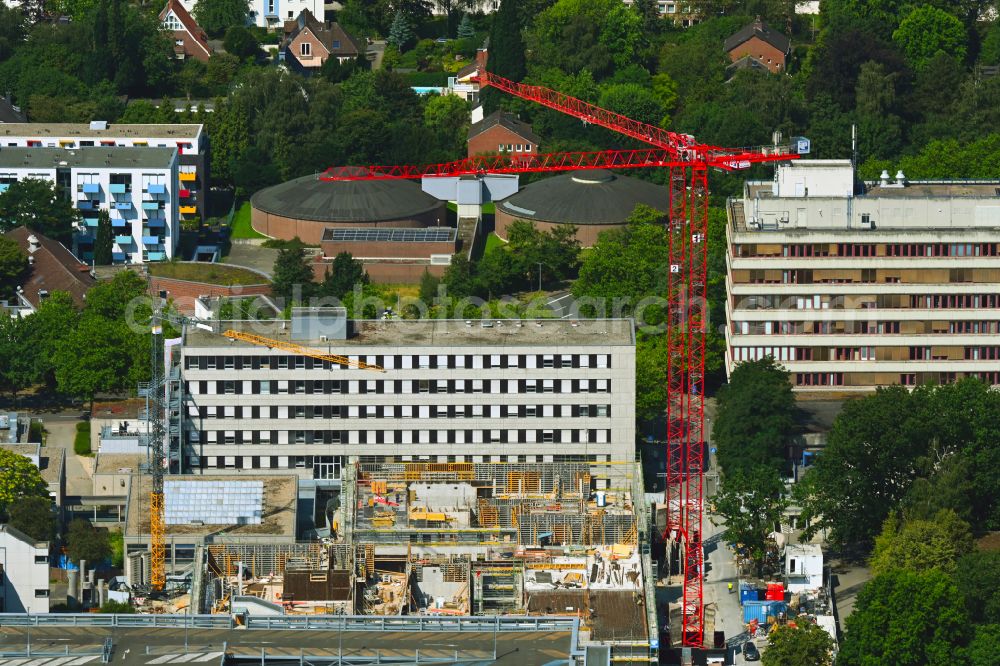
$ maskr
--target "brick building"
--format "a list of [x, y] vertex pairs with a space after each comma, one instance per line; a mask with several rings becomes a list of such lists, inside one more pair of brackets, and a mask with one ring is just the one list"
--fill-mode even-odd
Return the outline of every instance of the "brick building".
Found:
[[520, 153], [527, 154], [536, 154], [539, 150], [539, 138], [533, 131], [530, 124], [521, 121], [512, 114], [501, 111], [496, 111], [470, 127], [468, 142], [468, 157], [480, 154], [504, 152], [514, 154]]
[[746, 59], [751, 59], [764, 66], [772, 73], [783, 72], [786, 68], [787, 59], [790, 54], [790, 42], [789, 38], [769, 26], [758, 17], [754, 21], [747, 25], [724, 41], [724, 48], [732, 63], [737, 63]]
[[213, 50], [209, 44], [207, 35], [179, 0], [169, 0], [159, 15], [159, 19], [163, 27], [172, 33], [175, 57], [179, 59], [194, 58], [206, 63], [213, 54]]
[[280, 49], [280, 59], [290, 66], [303, 71], [317, 71], [330, 57], [342, 62], [353, 60], [363, 53], [364, 49], [355, 38], [348, 33], [336, 22], [324, 22], [316, 19], [307, 8], [301, 12], [295, 20], [285, 22], [284, 29], [285, 36]]

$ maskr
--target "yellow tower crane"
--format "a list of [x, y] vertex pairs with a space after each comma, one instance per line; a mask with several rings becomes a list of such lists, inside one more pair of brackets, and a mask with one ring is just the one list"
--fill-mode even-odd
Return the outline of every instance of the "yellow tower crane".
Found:
[[382, 367], [353, 360], [348, 357], [328, 354], [316, 349], [252, 334], [231, 330], [227, 330], [222, 333], [224, 337], [270, 348], [279, 349], [292, 353], [330, 362], [347, 367], [380, 372], [386, 372]]

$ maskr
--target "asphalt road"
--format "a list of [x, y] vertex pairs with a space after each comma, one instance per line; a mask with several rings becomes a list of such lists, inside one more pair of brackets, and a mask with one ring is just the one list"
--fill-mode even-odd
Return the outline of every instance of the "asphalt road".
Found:
[[[375, 631], [357, 632], [278, 630], [247, 630], [152, 628], [63, 627], [1, 627], [0, 635], [0, 662], [5, 666], [83, 666], [100, 663], [100, 656], [83, 653], [98, 650], [107, 636], [111, 636], [114, 645], [111, 663], [123, 666], [147, 666], [163, 664], [220, 664], [223, 655], [259, 659], [262, 648], [267, 655], [297, 657], [301, 654], [308, 656], [337, 656], [342, 649], [343, 657], [414, 657], [419, 648], [420, 658], [457, 658], [463, 662], [488, 661], [495, 664], [513, 666], [541, 665], [567, 658], [570, 650], [571, 633], [550, 631], [503, 633], [496, 635], [486, 632], [427, 632]], [[13, 657], [14, 652], [24, 650], [30, 632], [33, 657]], [[492, 660], [495, 644], [497, 659]]]

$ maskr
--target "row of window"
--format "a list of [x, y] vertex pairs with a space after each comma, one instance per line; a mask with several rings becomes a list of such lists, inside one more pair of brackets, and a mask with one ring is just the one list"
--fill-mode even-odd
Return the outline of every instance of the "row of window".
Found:
[[[313, 479], [340, 479], [343, 466], [342, 457], [338, 456], [203, 456], [189, 455], [188, 459], [189, 467], [204, 469], [313, 469]], [[478, 456], [454, 455], [440, 456], [450, 463], [460, 462], [513, 463], [540, 463], [550, 460], [554, 462], [610, 462], [610, 456], [604, 454], [579, 456], [567, 456], [519, 455], [486, 455]], [[369, 456], [371, 462], [393, 462], [393, 457]], [[406, 460], [437, 460], [439, 456], [408, 456]]]
[[[732, 322], [731, 329], [735, 335], [785, 335], [810, 334], [898, 334], [900, 330], [900, 321], [858, 322], [808, 322], [812, 327], [811, 331], [806, 331], [806, 322], [777, 321], [755, 322]], [[988, 322], [949, 322], [949, 333], [975, 333], [996, 332], [998, 321]]]
[[[904, 243], [886, 244], [864, 243], [836, 243], [836, 255], [831, 254], [831, 244], [823, 243], [812, 244], [787, 244], [781, 246], [780, 255], [775, 251], [768, 251], [755, 244], [740, 244], [733, 247], [734, 255], [740, 257], [772, 257], [776, 256], [791, 257], [874, 257], [878, 256], [895, 257], [963, 257], [1000, 256], [1000, 243]], [[881, 247], [883, 254], [878, 254]]]
[[207, 445], [223, 444], [234, 445], [329, 444], [445, 444], [520, 443], [609, 443], [611, 430], [601, 429], [563, 429], [541, 430], [527, 429], [451, 430], [422, 430], [361, 430], [357, 431], [337, 430], [226, 431], [204, 430], [197, 435], [200, 442]]
[[334, 405], [249, 407], [245, 406], [190, 406], [190, 415], [206, 419], [257, 419], [261, 418], [280, 419], [390, 418], [490, 418], [609, 417], [611, 406], [606, 404], [590, 405], [481, 405], [397, 405], [393, 406], [373, 405], [356, 406]]
[[[904, 294], [860, 295], [851, 298], [857, 299], [854, 309], [897, 309], [901, 308], [922, 309], [978, 309], [985, 308], [994, 309], [1000, 307], [1000, 294], [995, 293], [977, 294], [951, 293], [947, 294], [931, 294], [909, 295]], [[763, 294], [737, 299], [734, 308], [748, 310], [771, 309], [815, 310], [844, 309], [845, 296], [839, 295], [783, 296]]]
[[[489, 369], [590, 368], [605, 369], [611, 367], [611, 356], [606, 354], [514, 354], [458, 355], [350, 355], [351, 360], [360, 360], [387, 370], [430, 369]], [[211, 370], [216, 369], [250, 370], [297, 369], [309, 370], [339, 368], [339, 365], [302, 355], [278, 355], [272, 356], [186, 355], [184, 363], [185, 369]]]
[[[815, 360], [852, 361], [876, 361], [876, 346], [842, 347], [823, 348], [803, 347], [782, 347], [762, 346], [758, 347], [736, 346], [730, 350], [734, 362], [761, 360], [769, 356], [778, 361], [811, 361]], [[956, 360], [944, 353], [934, 353], [931, 346], [909, 346], [908, 351], [908, 361], [938, 361]], [[1000, 346], [964, 347], [964, 360], [1000, 360]]]
[[582, 379], [566, 380], [544, 379], [511, 380], [372, 380], [368, 381], [344, 380], [208, 380], [185, 382], [185, 391], [190, 395], [279, 395], [384, 394], [395, 395], [420, 393], [435, 394], [522, 394], [545, 393], [567, 394], [578, 393], [610, 393], [610, 379]]

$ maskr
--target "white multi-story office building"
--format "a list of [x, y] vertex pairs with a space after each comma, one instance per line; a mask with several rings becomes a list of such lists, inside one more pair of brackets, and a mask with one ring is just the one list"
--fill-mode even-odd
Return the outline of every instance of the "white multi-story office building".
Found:
[[9, 525], [0, 524], [0, 612], [13, 613], [48, 613], [50, 608], [49, 565], [48, 555], [49, 547], [48, 542], [38, 542]]
[[178, 149], [163, 147], [85, 147], [81, 148], [1, 147], [0, 152], [0, 191], [6, 190], [11, 184], [26, 179], [38, 179], [55, 183], [80, 211], [83, 221], [75, 242], [78, 256], [85, 261], [91, 259], [100, 210], [108, 210], [114, 233], [114, 258], [116, 262], [140, 263], [173, 259], [179, 238], [178, 204], [175, 190], [178, 171]]
[[777, 167], [773, 182], [746, 182], [743, 198], [729, 201], [727, 235], [727, 370], [742, 361], [772, 356], [788, 369], [797, 390], [870, 390], [879, 385], [945, 383], [971, 375], [993, 384], [1000, 384], [1000, 181], [907, 181], [905, 175], [883, 173], [879, 182], [857, 183], [849, 160], [801, 160]]
[[425, 461], [465, 462], [634, 461], [635, 431], [635, 340], [632, 320], [512, 321], [398, 320], [351, 322], [352, 334], [318, 334], [316, 326], [294, 316], [290, 326], [282, 322], [222, 322], [219, 331], [242, 324], [258, 335], [348, 357], [384, 368], [384, 372], [343, 367], [308, 356], [231, 340], [201, 328], [187, 329], [180, 358], [184, 387], [184, 471], [249, 470], [256, 472], [298, 470], [303, 479], [337, 481], [347, 462]]
[[178, 167], [174, 190], [178, 203], [178, 213], [185, 219], [194, 219], [205, 216], [209, 183], [208, 164], [208, 138], [202, 124], [130, 124], [96, 121], [88, 123], [0, 123], [0, 147], [42, 147], [71, 149], [93, 147], [157, 147], [176, 148], [178, 155]]

